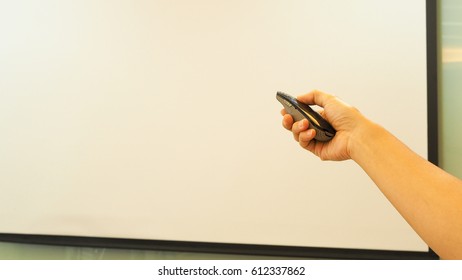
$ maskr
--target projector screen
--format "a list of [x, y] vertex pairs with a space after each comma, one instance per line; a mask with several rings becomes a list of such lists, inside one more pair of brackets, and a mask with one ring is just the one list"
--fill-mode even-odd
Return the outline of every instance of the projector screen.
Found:
[[300, 148], [291, 135], [281, 127], [280, 105], [275, 98], [277, 90], [297, 96], [316, 88], [336, 95], [385, 127], [423, 157], [428, 158], [429, 107], [427, 96], [427, 18], [425, 0], [353, 0], [224, 1], [206, 0], [30, 1], [21, 0], [0, 2], [0, 126], [2, 133], [0, 141], [0, 232], [5, 236], [50, 236], [153, 241], [173, 241], [188, 244], [234, 244], [306, 249], [308, 256], [311, 248], [427, 253], [429, 248], [397, 212], [363, 171], [353, 162], [324, 162]]

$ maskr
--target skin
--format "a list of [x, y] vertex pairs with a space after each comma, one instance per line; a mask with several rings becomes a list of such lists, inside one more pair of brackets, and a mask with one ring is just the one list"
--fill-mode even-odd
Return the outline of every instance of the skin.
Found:
[[321, 115], [338, 131], [335, 136], [330, 142], [319, 142], [314, 139], [315, 131], [309, 128], [309, 123], [307, 119], [294, 123], [290, 115], [286, 114], [284, 109], [280, 112], [283, 116], [282, 125], [288, 130], [292, 132], [294, 138], [300, 146], [323, 160], [341, 161], [351, 159], [355, 161], [369, 176], [399, 212], [427, 244], [443, 259], [462, 259], [462, 181], [427, 161], [411, 150], [384, 128], [369, 120], [356, 109], [332, 95], [317, 91], [313, 91], [296, 98], [301, 102], [322, 107]]

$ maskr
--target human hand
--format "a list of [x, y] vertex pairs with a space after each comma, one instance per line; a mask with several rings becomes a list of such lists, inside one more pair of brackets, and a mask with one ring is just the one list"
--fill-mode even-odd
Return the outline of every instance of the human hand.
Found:
[[318, 91], [313, 91], [309, 93], [298, 97], [297, 100], [303, 103], [311, 105], [318, 105], [324, 109], [319, 113], [337, 130], [335, 137], [331, 140], [327, 142], [316, 141], [314, 137], [316, 133], [314, 129], [309, 129], [309, 122], [305, 119], [294, 123], [291, 115], [287, 114], [284, 109], [280, 112], [283, 116], [283, 126], [292, 132], [295, 140], [299, 142], [300, 146], [316, 155], [322, 160], [334, 160], [338, 161], [350, 159], [351, 158], [354, 140], [361, 135], [361, 130], [368, 121], [358, 110], [353, 107], [346, 104], [334, 96]]

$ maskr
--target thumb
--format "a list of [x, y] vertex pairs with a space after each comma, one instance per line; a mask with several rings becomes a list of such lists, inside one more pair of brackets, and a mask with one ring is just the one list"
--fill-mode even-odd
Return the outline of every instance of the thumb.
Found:
[[311, 105], [317, 105], [323, 107], [327, 104], [329, 99], [334, 98], [334, 96], [317, 90], [315, 90], [303, 95], [297, 96], [297, 100], [303, 103]]

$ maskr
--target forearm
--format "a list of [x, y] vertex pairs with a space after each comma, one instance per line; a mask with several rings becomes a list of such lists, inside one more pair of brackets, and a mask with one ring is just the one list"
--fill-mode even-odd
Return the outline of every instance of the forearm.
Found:
[[383, 128], [366, 120], [362, 128], [365, 133], [358, 133], [358, 137], [352, 141], [351, 156], [366, 172], [400, 213], [414, 229], [441, 258], [457, 258], [462, 259], [462, 182], [427, 161], [412, 151], [395, 137]]

